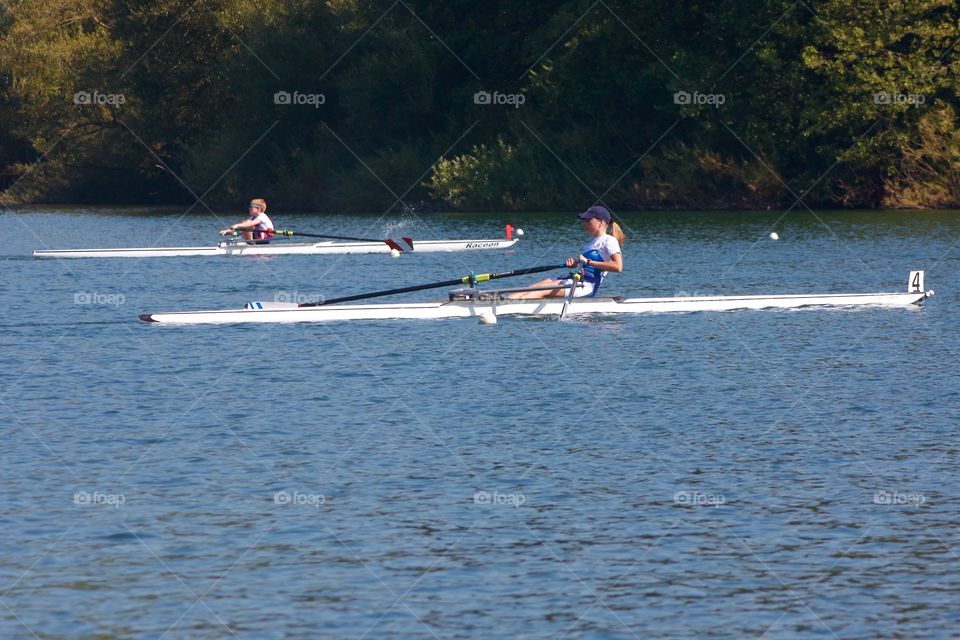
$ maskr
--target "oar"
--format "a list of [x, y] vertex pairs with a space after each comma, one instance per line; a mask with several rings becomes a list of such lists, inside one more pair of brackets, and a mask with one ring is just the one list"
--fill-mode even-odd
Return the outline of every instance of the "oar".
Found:
[[274, 229], [275, 236], [288, 237], [298, 236], [316, 238], [354, 241], [365, 242], [384, 242], [392, 249], [400, 251], [414, 251], [413, 238], [404, 236], [402, 239], [407, 246], [406, 248], [394, 240], [390, 239], [375, 239], [324, 234], [319, 234], [300, 232], [296, 232], [292, 230]]
[[563, 320], [567, 312], [570, 303], [574, 296], [577, 287], [580, 281], [581, 277], [580, 273], [571, 273], [571, 282], [569, 291], [565, 297], [561, 312], [558, 319]]
[[459, 285], [463, 284], [472, 285], [481, 282], [542, 272], [565, 267], [565, 264], [558, 265], [552, 264], [550, 265], [539, 266], [499, 273], [473, 274], [456, 279], [375, 292], [334, 298], [318, 302], [303, 303], [296, 305], [300, 307], [314, 307], [384, 296]]

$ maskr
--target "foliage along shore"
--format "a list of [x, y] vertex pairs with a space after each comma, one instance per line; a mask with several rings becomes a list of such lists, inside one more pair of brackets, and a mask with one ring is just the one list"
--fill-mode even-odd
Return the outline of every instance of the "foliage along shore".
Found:
[[659, 0], [466, 3], [461, 0], [358, 3], [350, 0], [153, 0], [11, 0], [0, 7], [0, 202], [187, 203], [232, 204], [256, 193], [292, 208], [320, 211], [383, 211], [415, 202], [429, 208], [473, 211], [558, 209], [601, 200], [616, 209], [765, 209], [795, 206], [890, 208], [960, 208], [960, 8], [954, 0], [724, 0], [676, 3]]

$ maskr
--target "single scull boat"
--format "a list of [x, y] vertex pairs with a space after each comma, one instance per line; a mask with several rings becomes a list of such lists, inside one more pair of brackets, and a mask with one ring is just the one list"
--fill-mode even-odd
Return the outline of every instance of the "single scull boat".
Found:
[[[263, 302], [248, 303], [244, 309], [199, 311], [141, 314], [140, 319], [147, 322], [170, 324], [280, 323], [399, 319], [432, 319], [511, 315], [534, 316], [560, 316], [567, 305], [566, 315], [683, 312], [813, 307], [839, 307], [872, 306], [904, 307], [917, 304], [934, 294], [923, 289], [923, 271], [910, 273], [908, 292], [896, 293], [868, 293], [638, 298], [605, 297], [564, 299], [556, 298], [526, 300], [508, 298], [509, 293], [525, 289], [481, 291], [473, 287], [452, 292], [448, 301], [441, 302], [351, 305], [336, 303], [344, 299], [331, 300], [327, 303], [311, 303], [303, 304]], [[521, 272], [466, 277], [459, 280], [349, 297], [353, 299], [410, 291], [458, 282], [471, 285], [498, 277], [508, 277]], [[554, 267], [522, 269], [525, 274]]]
[[[391, 245], [383, 241], [359, 242], [341, 242], [329, 241], [302, 243], [290, 243], [278, 242], [267, 244], [259, 244], [230, 240], [208, 247], [171, 247], [39, 250], [33, 252], [33, 257], [52, 258], [133, 258], [199, 256], [257, 256], [305, 254], [316, 255], [373, 253], [392, 253]], [[405, 251], [424, 252], [452, 252], [480, 250], [505, 249], [514, 246], [519, 238], [505, 239], [452, 240], [417, 240], [414, 246], [408, 247], [401, 243], [400, 249]]]

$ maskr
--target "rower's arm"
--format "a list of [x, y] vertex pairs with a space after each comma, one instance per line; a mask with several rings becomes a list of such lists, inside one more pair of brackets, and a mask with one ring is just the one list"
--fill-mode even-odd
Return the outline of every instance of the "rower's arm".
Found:
[[[595, 267], [603, 271], [619, 273], [623, 271], [623, 264], [622, 253], [618, 253], [611, 256], [610, 260], [606, 261], [589, 260], [589, 266]], [[586, 257], [580, 256], [581, 261], [586, 261]]]
[[242, 222], [231, 225], [231, 228], [236, 229], [247, 229], [255, 227], [257, 224], [257, 220], [247, 220]]

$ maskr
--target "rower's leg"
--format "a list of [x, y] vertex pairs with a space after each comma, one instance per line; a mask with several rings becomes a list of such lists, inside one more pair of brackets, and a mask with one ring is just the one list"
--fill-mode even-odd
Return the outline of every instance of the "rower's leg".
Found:
[[243, 235], [242, 236], [245, 241], [249, 241], [253, 240], [253, 232], [251, 231], [243, 231]]
[[[550, 297], [564, 297], [568, 289], [555, 289], [553, 290], [546, 290], [522, 292], [515, 292], [508, 295], [508, 299], [538, 299]], [[546, 287], [561, 284], [561, 281], [557, 279], [546, 279], [530, 285], [532, 287]]]

